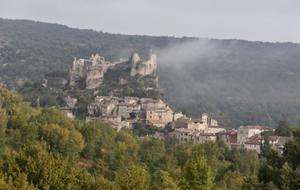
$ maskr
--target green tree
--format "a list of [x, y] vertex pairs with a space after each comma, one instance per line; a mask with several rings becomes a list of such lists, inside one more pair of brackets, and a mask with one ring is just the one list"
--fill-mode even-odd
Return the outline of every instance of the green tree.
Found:
[[3, 174], [14, 182], [21, 179], [22, 184], [26, 184], [24, 181], [26, 175], [28, 184], [32, 183], [36, 187], [41, 190], [52, 189], [62, 190], [69, 189], [78, 189], [79, 173], [79, 171], [76, 166], [75, 168], [73, 163], [68, 160], [65, 160], [60, 158], [54, 154], [50, 153], [45, 149], [45, 145], [38, 144], [32, 146], [23, 148], [17, 153], [13, 153], [6, 156], [0, 168]]
[[7, 127], [8, 118], [5, 110], [0, 107], [0, 147], [1, 149], [4, 145], [5, 141], [5, 134]]
[[260, 189], [260, 185], [258, 181], [256, 176], [246, 176], [248, 177], [244, 177], [242, 187], [241, 189], [244, 190], [258, 190]]
[[47, 142], [50, 146], [50, 147], [53, 152], [57, 152], [63, 154], [64, 156], [68, 156], [72, 157], [77, 155], [84, 147], [84, 140], [82, 136], [78, 131], [74, 130], [70, 130], [66, 128], [61, 127], [58, 125], [54, 124], [50, 124], [42, 127], [41, 132], [41, 138]]
[[275, 131], [275, 135], [282, 136], [288, 136], [288, 137], [292, 135], [292, 131], [290, 125], [289, 126], [288, 122], [284, 121], [280, 121], [278, 124], [278, 125]]
[[154, 182], [153, 189], [158, 190], [179, 190], [179, 188], [175, 181], [174, 180], [167, 171], [160, 170], [158, 173], [158, 177]]
[[19, 94], [14, 91], [9, 90], [5, 88], [0, 87], [0, 105], [8, 111], [8, 113], [9, 115], [12, 107], [13, 106], [19, 104], [21, 101], [22, 103], [22, 98]]
[[148, 189], [150, 179], [149, 175], [147, 171], [144, 167], [137, 165], [133, 165], [126, 167], [117, 172], [116, 181], [121, 190], [144, 190]]
[[239, 172], [235, 171], [228, 171], [224, 176], [222, 182], [223, 180], [223, 184], [224, 190], [241, 190], [243, 183], [243, 179]]
[[27, 125], [32, 116], [38, 114], [38, 111], [33, 108], [27, 103], [21, 103], [17, 105], [13, 105], [10, 111], [8, 123], [8, 128], [16, 129], [24, 126]]
[[165, 153], [165, 149], [164, 144], [161, 140], [153, 138], [145, 138], [142, 143], [140, 149], [139, 154], [142, 162], [146, 164], [149, 168], [152, 174], [152, 172], [154, 172], [157, 167], [159, 167], [160, 164], [163, 157]]
[[182, 189], [206, 190], [210, 190], [212, 189], [214, 185], [213, 180], [213, 175], [210, 166], [208, 166], [206, 159], [203, 157], [195, 156], [187, 162], [183, 172], [183, 178], [181, 182], [181, 185]]
[[27, 181], [27, 175], [20, 173], [13, 181], [12, 178], [6, 176], [2, 174], [0, 174], [0, 190], [14, 190], [18, 189], [23, 190], [38, 190], [38, 189], [34, 187], [34, 185]]

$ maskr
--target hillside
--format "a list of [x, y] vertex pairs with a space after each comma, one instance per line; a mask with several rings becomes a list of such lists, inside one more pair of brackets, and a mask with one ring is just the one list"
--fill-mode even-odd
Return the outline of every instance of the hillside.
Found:
[[116, 190], [133, 189], [159, 190], [164, 189], [180, 190], [189, 189], [220, 189], [224, 190], [239, 189], [299, 189], [299, 175], [300, 129], [293, 130], [294, 139], [285, 145], [284, 153], [281, 155], [267, 145], [263, 148], [263, 152], [260, 156], [254, 151], [246, 151], [234, 148], [230, 149], [221, 141], [198, 144], [178, 143], [174, 138], [159, 139], [150, 137], [138, 138], [130, 129], [115, 130], [110, 125], [100, 121], [86, 122], [65, 117], [60, 111], [53, 108], [35, 108], [24, 102], [21, 96], [15, 92], [0, 87], [0, 188], [5, 190], [16, 189], [36, 190], [53, 189], [93, 190], [102, 189]]
[[184, 111], [195, 116], [203, 111], [210, 112], [225, 126], [236, 126], [249, 123], [260, 123], [274, 126], [279, 120], [286, 119], [292, 123], [300, 123], [300, 45], [291, 43], [272, 43], [252, 42], [237, 40], [215, 40], [188, 38], [158, 37], [112, 34], [90, 30], [79, 30], [60, 25], [20, 20], [12, 20], [0, 19], [0, 81], [12, 87], [22, 86], [26, 82], [41, 82], [46, 74], [53, 72], [66, 72], [74, 57], [88, 57], [93, 53], [97, 52], [112, 61], [122, 58], [128, 58], [131, 52], [136, 51], [145, 57], [152, 50], [158, 54], [160, 84], [165, 93], [166, 100], [176, 109]]

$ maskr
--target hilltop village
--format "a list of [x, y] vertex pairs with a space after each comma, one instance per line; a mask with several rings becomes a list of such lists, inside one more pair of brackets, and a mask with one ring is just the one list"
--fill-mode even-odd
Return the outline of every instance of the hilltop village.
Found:
[[[156, 132], [153, 137], [162, 139], [170, 137], [176, 138], [179, 142], [183, 143], [187, 142], [198, 143], [221, 140], [230, 147], [243, 148], [260, 153], [262, 143], [264, 143], [264, 139], [261, 135], [263, 132], [272, 131], [270, 127], [256, 125], [242, 126], [236, 129], [225, 130], [210, 114], [204, 113], [200, 114], [198, 118], [192, 118], [180, 112], [175, 112], [163, 99], [139, 96], [117, 96], [114, 92], [107, 95], [96, 95], [93, 101], [86, 105], [87, 112], [86, 117], [87, 121], [99, 119], [108, 123], [113, 127], [119, 130], [123, 128], [129, 128], [138, 123], [144, 126], [153, 126], [163, 130], [166, 126], [171, 129], [163, 132]], [[123, 61], [112, 63], [108, 61], [103, 57], [98, 54], [92, 55], [89, 59], [75, 58], [69, 71], [69, 77], [67, 81], [59, 79], [61, 81], [54, 84], [67, 85], [72, 88], [83, 87], [87, 90], [96, 90], [102, 87], [109, 71], [112, 71], [119, 67], [129, 72], [118, 79], [118, 83], [126, 86], [129, 80], [134, 80], [138, 81], [149, 76], [155, 79], [155, 87], [158, 87], [157, 64], [157, 58], [155, 54], [150, 54], [147, 60], [142, 60], [137, 53], [133, 53], [127, 61]], [[290, 140], [290, 137], [270, 136], [269, 143], [275, 151], [282, 152], [283, 145]], [[78, 100], [73, 97], [69, 96], [65, 99], [66, 106], [60, 108], [68, 117], [75, 118], [73, 114]], [[150, 88], [146, 86], [147, 91]]]

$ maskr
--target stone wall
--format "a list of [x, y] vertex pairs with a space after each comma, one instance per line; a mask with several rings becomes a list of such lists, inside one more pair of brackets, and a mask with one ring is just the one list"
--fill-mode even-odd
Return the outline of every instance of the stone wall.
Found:
[[150, 75], [156, 75], [157, 65], [156, 56], [157, 55], [153, 54], [150, 55], [148, 60], [143, 61], [139, 56], [137, 53], [133, 53], [129, 61], [131, 64], [131, 69], [130, 76], [133, 77], [137, 75], [143, 76]]
[[105, 61], [105, 58], [97, 54], [95, 55], [91, 55], [90, 59], [74, 59], [72, 67], [70, 70], [70, 75], [69, 82], [70, 86], [74, 86], [78, 85], [80, 81], [84, 81], [85, 83], [85, 87], [88, 89], [92, 89], [97, 88], [102, 84], [104, 75], [107, 70], [111, 64], [110, 62]]

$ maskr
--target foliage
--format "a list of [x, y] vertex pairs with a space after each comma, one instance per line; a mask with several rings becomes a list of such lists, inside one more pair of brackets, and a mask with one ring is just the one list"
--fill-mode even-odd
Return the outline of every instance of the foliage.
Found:
[[117, 131], [102, 121], [87, 122], [79, 120], [73, 120], [66, 117], [58, 110], [54, 108], [48, 108], [32, 107], [27, 103], [15, 92], [0, 88], [0, 146], [1, 150], [0, 159], [0, 189], [83, 189], [89, 190], [100, 189], [118, 190], [123, 189], [175, 190], [184, 189], [242, 189], [248, 190], [271, 189], [300, 189], [300, 129], [294, 129], [292, 140], [286, 144], [282, 155], [270, 149], [266, 149], [260, 156], [252, 151], [247, 151], [240, 149], [229, 149], [221, 142], [209, 142], [201, 144], [181, 143], [172, 138], [168, 138], [163, 141], [149, 136], [139, 137], [134, 134], [135, 130], [123, 130]]
[[188, 161], [183, 172], [183, 178], [181, 184], [182, 189], [186, 189], [205, 190], [211, 190], [213, 187], [213, 175], [210, 167], [207, 163], [206, 159], [205, 158], [196, 156]]
[[149, 176], [148, 172], [144, 167], [136, 165], [131, 165], [120, 170], [116, 177], [116, 181], [121, 190], [139, 190], [143, 189], [147, 190], [149, 185]]
[[280, 121], [275, 131], [275, 135], [282, 136], [286, 136], [290, 137], [292, 135], [292, 131], [290, 125], [285, 121]]

